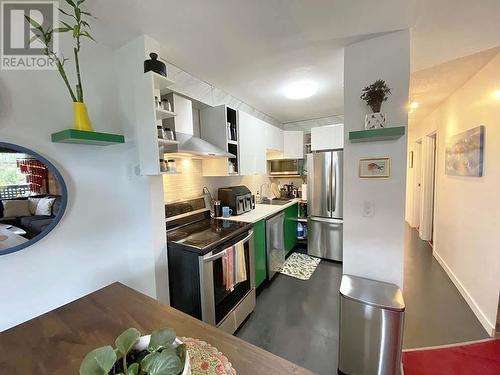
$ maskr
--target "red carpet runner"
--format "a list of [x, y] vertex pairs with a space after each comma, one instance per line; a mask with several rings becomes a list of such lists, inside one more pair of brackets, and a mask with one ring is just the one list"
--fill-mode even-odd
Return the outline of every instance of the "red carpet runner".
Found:
[[490, 340], [485, 342], [448, 347], [442, 348], [405, 351], [403, 354], [404, 375], [500, 375], [500, 340]]

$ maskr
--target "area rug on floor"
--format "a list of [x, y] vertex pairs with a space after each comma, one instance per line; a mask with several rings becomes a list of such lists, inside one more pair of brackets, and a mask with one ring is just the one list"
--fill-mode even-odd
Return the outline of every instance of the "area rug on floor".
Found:
[[309, 256], [305, 254], [293, 253], [286, 260], [280, 273], [303, 280], [309, 280], [313, 274], [315, 270], [321, 261], [320, 259]]
[[460, 375], [496, 375], [500, 374], [500, 340], [493, 339], [484, 341], [472, 343], [464, 343], [453, 345], [439, 347], [408, 350], [403, 352], [403, 359], [404, 375], [443, 375], [447, 374]]

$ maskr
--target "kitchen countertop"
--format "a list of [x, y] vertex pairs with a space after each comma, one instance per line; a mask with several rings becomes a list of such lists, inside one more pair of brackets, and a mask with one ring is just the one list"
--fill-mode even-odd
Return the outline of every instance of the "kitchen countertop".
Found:
[[311, 372], [229, 334], [159, 302], [120, 283], [114, 283], [57, 309], [15, 327], [0, 333], [0, 367], [2, 374], [17, 375], [77, 375], [82, 358], [91, 350], [104, 345], [114, 345], [115, 338], [127, 328], [135, 327], [145, 334], [164, 327], [172, 327], [179, 336], [198, 338], [214, 346], [226, 355], [239, 375], [271, 374], [282, 375], [300, 374], [312, 375]]
[[[233, 221], [238, 221], [250, 223], [255, 223], [261, 220], [268, 218], [301, 201], [301, 199], [297, 198], [283, 205], [256, 204], [256, 208], [251, 211], [241, 215], [233, 216], [226, 219]], [[223, 217], [219, 219], [224, 219]]]

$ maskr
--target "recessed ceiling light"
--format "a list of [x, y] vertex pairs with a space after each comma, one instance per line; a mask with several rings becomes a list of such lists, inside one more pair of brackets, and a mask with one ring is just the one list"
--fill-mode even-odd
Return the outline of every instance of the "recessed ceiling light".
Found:
[[302, 81], [298, 81], [290, 84], [285, 87], [283, 91], [285, 96], [290, 99], [302, 99], [307, 98], [312, 96], [316, 93], [318, 89], [318, 85], [314, 82], [309, 80], [304, 80]]
[[413, 109], [413, 110], [418, 108], [419, 107], [419, 103], [415, 101], [414, 101], [410, 104], [410, 108]]
[[498, 100], [500, 100], [500, 90], [498, 90], [494, 93], [494, 97]]

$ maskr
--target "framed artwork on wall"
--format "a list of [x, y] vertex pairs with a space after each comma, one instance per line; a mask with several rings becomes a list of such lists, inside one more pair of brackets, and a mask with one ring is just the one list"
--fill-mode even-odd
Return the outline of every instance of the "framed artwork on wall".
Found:
[[452, 136], [448, 138], [446, 143], [445, 160], [446, 160], [445, 171], [447, 175], [457, 176], [478, 177], [483, 177], [483, 171], [485, 126], [479, 126]]
[[359, 177], [364, 179], [367, 178], [389, 178], [391, 173], [391, 159], [387, 157], [381, 158], [364, 158], [360, 159], [359, 164]]

